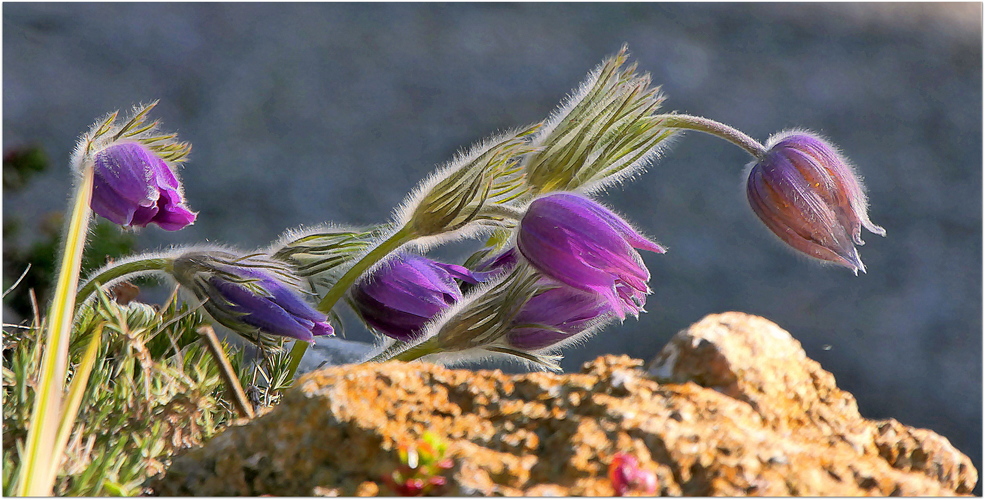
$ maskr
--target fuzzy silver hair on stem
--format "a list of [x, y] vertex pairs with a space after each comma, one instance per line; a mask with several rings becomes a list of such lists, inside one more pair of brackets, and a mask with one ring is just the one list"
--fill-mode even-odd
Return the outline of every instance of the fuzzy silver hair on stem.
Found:
[[417, 246], [423, 247], [465, 236], [483, 224], [497, 225], [504, 217], [515, 214], [507, 205], [527, 193], [523, 173], [519, 166], [520, 158], [534, 150], [528, 139], [540, 126], [539, 125], [493, 137], [457, 156], [422, 182], [395, 213], [395, 226], [405, 228], [413, 235]]

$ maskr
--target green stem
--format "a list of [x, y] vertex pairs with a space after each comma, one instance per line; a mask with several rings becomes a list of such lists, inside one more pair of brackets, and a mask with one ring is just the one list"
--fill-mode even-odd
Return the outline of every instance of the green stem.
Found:
[[396, 341], [384, 351], [365, 361], [365, 363], [379, 363], [393, 360], [406, 361], [414, 361], [426, 355], [441, 351], [429, 340], [406, 350], [401, 350], [406, 343], [400, 341]]
[[45, 325], [45, 348], [41, 359], [37, 390], [17, 480], [16, 496], [50, 496], [62, 456], [54, 456], [55, 450], [65, 448], [57, 442], [62, 410], [62, 395], [66, 378], [69, 345], [76, 300], [76, 291], [91, 213], [90, 204], [93, 185], [93, 168], [91, 164], [82, 169], [81, 178], [71, 205], [71, 214], [66, 226], [60, 254], [60, 271]]
[[[370, 251], [344, 273], [318, 304], [317, 309], [322, 312], [327, 314], [344, 295], [348, 290], [365, 271], [381, 260], [387, 255], [413, 239], [415, 235], [413, 229], [408, 226], [404, 226]], [[305, 342], [296, 341], [293, 346], [290, 354], [291, 358], [288, 367], [288, 380], [292, 379], [309, 344]]]
[[[87, 385], [100, 348], [103, 329], [104, 324], [100, 323], [96, 328], [83, 355], [71, 381], [55, 443], [57, 447], [53, 453], [53, 457], [60, 457], [64, 452], [71, 433], [75, 425]], [[57, 474], [57, 467], [49, 471], [47, 481], [54, 482]]]
[[397, 360], [406, 362], [413, 361], [425, 356], [440, 351], [437, 347], [432, 345], [428, 342], [411, 348], [391, 358], [393, 360]]
[[743, 149], [758, 160], [762, 160], [766, 153], [766, 148], [757, 141], [739, 130], [719, 122], [701, 117], [678, 114], [666, 114], [653, 117], [662, 120], [661, 125], [668, 128], [693, 130], [703, 132], [727, 140]]
[[168, 269], [171, 264], [172, 259], [162, 258], [159, 257], [136, 260], [124, 263], [118, 265], [104, 270], [97, 275], [89, 279], [79, 290], [77, 300], [81, 304], [95, 291], [97, 287], [132, 273], [151, 271], [164, 271]]

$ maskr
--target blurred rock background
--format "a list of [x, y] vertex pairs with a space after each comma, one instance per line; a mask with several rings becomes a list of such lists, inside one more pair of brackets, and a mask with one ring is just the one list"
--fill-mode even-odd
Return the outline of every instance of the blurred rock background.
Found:
[[[799, 338], [807, 352], [858, 398], [862, 416], [934, 429], [982, 465], [982, 4], [125, 4], [3, 4], [3, 148], [39, 145], [55, 166], [24, 191], [4, 194], [3, 212], [30, 227], [64, 208], [71, 177], [63, 168], [77, 138], [99, 115], [142, 101], [162, 99], [154, 115], [195, 147], [183, 174], [190, 207], [201, 212], [197, 224], [173, 235], [152, 227], [136, 239], [143, 250], [208, 240], [249, 248], [266, 245], [288, 227], [332, 221], [363, 225], [383, 221], [416, 183], [457, 151], [499, 130], [542, 120], [601, 60], [628, 42], [633, 58], [667, 93], [666, 109], [707, 116], [735, 126], [761, 141], [787, 127], [809, 128], [830, 137], [854, 161], [867, 183], [873, 221], [889, 231], [886, 239], [868, 234], [861, 254], [870, 274], [855, 277], [846, 269], [816, 265], [785, 250], [750, 213], [741, 190], [745, 152], [711, 136], [689, 133], [638, 180], [609, 191], [603, 200], [671, 250], [665, 255], [643, 255], [654, 276], [646, 316], [612, 327], [580, 348], [568, 350], [563, 366], [570, 370], [602, 353], [625, 353], [648, 360], [677, 332], [709, 313], [735, 310], [765, 316]], [[474, 247], [456, 243], [436, 255], [462, 259]], [[350, 328], [348, 339], [370, 340], [370, 334]]]

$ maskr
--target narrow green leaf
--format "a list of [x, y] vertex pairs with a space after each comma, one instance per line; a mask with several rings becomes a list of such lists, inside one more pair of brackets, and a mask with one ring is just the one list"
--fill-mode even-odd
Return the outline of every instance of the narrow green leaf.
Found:
[[89, 167], [84, 169], [72, 205], [71, 217], [65, 233], [60, 271], [46, 326], [46, 348], [43, 355], [38, 383], [38, 389], [27, 438], [24, 456], [18, 476], [18, 496], [51, 496], [54, 478], [52, 470], [57, 467], [57, 458], [53, 456], [55, 440], [60, 422], [61, 399], [66, 376], [68, 352], [75, 305], [76, 293], [90, 215], [90, 204], [93, 182], [93, 169]]

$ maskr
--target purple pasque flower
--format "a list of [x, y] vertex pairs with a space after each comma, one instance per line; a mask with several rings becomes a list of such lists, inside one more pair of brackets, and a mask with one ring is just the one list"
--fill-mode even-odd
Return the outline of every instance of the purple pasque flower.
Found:
[[606, 322], [614, 316], [612, 307], [607, 300], [594, 293], [585, 292], [559, 283], [551, 284], [549, 279], [543, 278], [541, 284], [543, 290], [528, 300], [513, 320], [513, 327], [505, 337], [506, 342], [510, 347], [522, 351], [536, 351], [557, 345]]
[[854, 245], [862, 245], [861, 227], [885, 237], [885, 229], [870, 222], [867, 212], [867, 202], [860, 179], [849, 164], [834, 147], [816, 135], [806, 132], [785, 132], [772, 137], [767, 145], [767, 151], [763, 158], [752, 166], [747, 181], [747, 196], [753, 210], [772, 232], [793, 248], [809, 256], [843, 265], [856, 273], [866, 271]]
[[595, 293], [606, 299], [612, 310], [622, 320], [627, 314], [638, 315], [650, 290], [647, 284], [650, 274], [636, 249], [664, 253], [665, 249], [641, 235], [619, 216], [591, 199], [570, 192], [558, 192], [539, 198], [531, 203], [520, 223], [517, 234], [517, 248], [529, 263], [546, 276], [579, 290]]
[[316, 310], [303, 299], [299, 288], [300, 282], [284, 264], [256, 256], [239, 257], [226, 252], [189, 252], [174, 259], [172, 267], [175, 279], [203, 301], [203, 307], [216, 321], [253, 340], [262, 335], [271, 335], [311, 342], [315, 336], [334, 335], [334, 330], [328, 321], [326, 315]]
[[117, 224], [130, 227], [145, 227], [152, 222], [169, 231], [175, 231], [193, 223], [197, 216], [184, 205], [180, 184], [168, 164], [145, 146], [136, 142], [125, 142], [111, 145], [94, 154], [94, 181], [91, 205], [94, 212]]
[[352, 306], [367, 324], [384, 334], [397, 340], [406, 341], [418, 335], [427, 322], [462, 299], [463, 295], [456, 279], [477, 285], [484, 277], [484, 273], [474, 273], [461, 266], [438, 262], [417, 254], [401, 252], [362, 281], [356, 284], [350, 293]]

